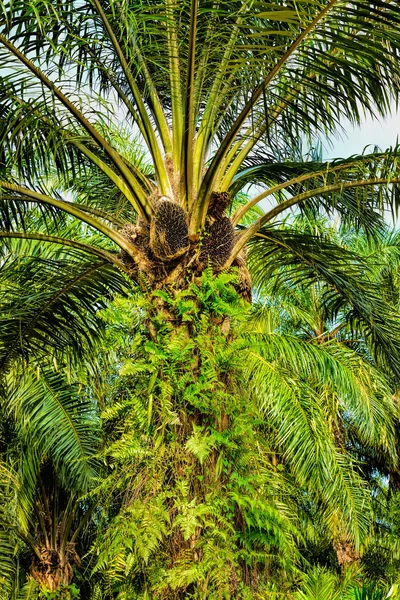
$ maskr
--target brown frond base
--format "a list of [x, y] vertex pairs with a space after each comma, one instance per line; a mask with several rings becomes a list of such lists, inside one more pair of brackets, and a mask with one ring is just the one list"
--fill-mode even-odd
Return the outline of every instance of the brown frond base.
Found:
[[150, 225], [140, 218], [136, 226], [129, 223], [125, 224], [121, 232], [131, 243], [134, 257], [129, 256], [126, 252], [122, 252], [122, 260], [126, 268], [131, 279], [138, 282], [140, 272], [144, 274], [147, 280], [152, 284], [157, 284], [165, 279], [176, 267], [180, 261], [179, 259], [172, 259], [168, 261], [162, 260], [154, 254], [150, 246]]
[[51, 592], [57, 591], [61, 588], [70, 585], [73, 578], [73, 564], [80, 566], [80, 560], [77, 554], [73, 543], [68, 543], [64, 554], [55, 549], [46, 547], [40, 547], [41, 560], [36, 556], [31, 566], [31, 575], [41, 587]]
[[359, 554], [355, 551], [354, 545], [344, 538], [340, 538], [339, 540], [335, 541], [333, 545], [336, 553], [338, 562], [341, 568], [345, 568], [354, 563], [360, 558]]

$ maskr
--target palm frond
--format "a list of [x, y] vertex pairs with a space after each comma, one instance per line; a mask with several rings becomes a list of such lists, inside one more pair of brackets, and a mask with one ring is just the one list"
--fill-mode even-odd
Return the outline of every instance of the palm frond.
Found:
[[338, 536], [343, 528], [358, 546], [368, 533], [370, 505], [369, 490], [358, 473], [350, 457], [337, 448], [334, 439], [323, 403], [316, 390], [297, 381], [291, 372], [273, 361], [265, 359], [258, 353], [251, 354], [247, 357], [248, 367], [248, 379], [259, 399], [261, 408], [272, 428], [275, 442], [285, 462], [300, 486], [305, 486], [316, 501], [323, 504], [322, 518], [332, 537]]
[[103, 260], [93, 260], [74, 250], [67, 252], [53, 245], [43, 248], [42, 242], [22, 240], [10, 240], [7, 246], [3, 248], [3, 258], [0, 277], [0, 300], [2, 307], [2, 315], [0, 321], [0, 361], [2, 370], [9, 364], [10, 360], [19, 356], [27, 357], [32, 354], [39, 356], [49, 352], [56, 355], [68, 349], [78, 355], [93, 348], [94, 342], [103, 329], [103, 323], [97, 316], [97, 312], [114, 293], [124, 293], [129, 284], [127, 279], [116, 269]]
[[[4, 221], [0, 225], [7, 229], [20, 225], [24, 228], [25, 225], [23, 208], [15, 208], [19, 204], [28, 204], [28, 211], [31, 203], [48, 206], [56, 210], [41, 210], [44, 216], [48, 217], [54, 214], [57, 216], [58, 212], [63, 212], [83, 222], [112, 240], [121, 248], [129, 254], [132, 254], [132, 248], [127, 239], [119, 232], [114, 229], [107, 223], [102, 218], [94, 217], [90, 208], [79, 208], [75, 203], [71, 203], [57, 198], [49, 196], [26, 187], [4, 181], [0, 181], [0, 200], [3, 200], [2, 205], [2, 210]], [[4, 196], [3, 190], [7, 191], [9, 195]]]
[[[265, 187], [265, 191], [260, 192], [245, 205], [241, 207], [234, 219], [236, 224], [247, 211], [266, 198], [276, 202], [277, 206], [269, 212], [265, 222], [271, 221], [275, 216], [298, 204], [300, 209], [312, 208], [316, 211], [338, 212], [342, 217], [352, 217], [354, 221], [358, 218], [360, 223], [371, 213], [380, 213], [385, 205], [390, 207], [395, 216], [398, 205], [398, 188], [396, 184], [399, 172], [399, 148], [396, 147], [377, 152], [326, 162], [321, 159], [310, 161], [306, 159], [299, 162], [278, 162], [271, 157], [267, 162], [259, 158], [244, 165], [232, 184], [231, 191], [235, 194], [246, 186], [253, 185]], [[356, 185], [360, 181], [372, 183], [360, 190], [361, 185]], [[385, 181], [386, 185], [373, 184], [372, 181]]]
[[368, 276], [367, 267], [364, 261], [348, 250], [319, 236], [301, 233], [292, 230], [265, 228], [250, 243], [249, 262], [255, 285], [260, 288], [272, 275], [277, 283], [283, 278], [293, 286], [300, 285], [305, 286], [315, 282], [322, 281], [328, 284], [323, 300], [332, 315], [347, 308], [350, 321], [356, 331], [360, 327], [372, 353], [377, 360], [389, 365], [395, 372], [399, 373], [400, 332], [398, 326], [398, 318], [394, 308], [386, 303], [381, 294], [379, 286]]
[[[44, 367], [38, 371], [34, 368], [25, 368], [23, 374], [17, 365], [8, 375], [3, 387], [5, 411], [14, 419], [21, 429], [20, 435], [23, 441], [28, 442], [30, 446], [19, 467], [19, 476], [20, 494], [26, 497], [36, 483], [41, 457], [47, 456], [69, 484], [69, 488], [85, 490], [95, 475], [98, 467], [94, 458], [99, 443], [98, 432], [98, 422], [92, 401], [77, 384], [69, 384], [61, 374]], [[38, 455], [39, 461], [29, 458], [34, 452]]]
[[[123, 117], [138, 125], [145, 143], [150, 149], [161, 193], [172, 192], [173, 182], [158, 148], [159, 141], [177, 169], [181, 162], [183, 136], [185, 131], [185, 79], [193, 81], [193, 115], [189, 120], [197, 137], [193, 163], [187, 175], [200, 192], [192, 224], [202, 223], [210, 192], [224, 182], [228, 187], [247, 160], [258, 156], [262, 144], [264, 153], [275, 155], [304, 135], [333, 132], [343, 115], [358, 123], [363, 112], [385, 114], [392, 99], [399, 97], [398, 67], [400, 10], [396, 1], [376, 1], [368, 6], [361, 0], [351, 3], [334, 0], [301, 1], [284, 10], [277, 4], [222, 1], [217, 6], [200, 2], [196, 20], [196, 32], [190, 30], [192, 1], [186, 0], [178, 5], [170, 0], [162, 4], [149, 0], [139, 6], [132, 2], [120, 3], [114, 0], [106, 4], [87, 0], [70, 2], [67, 7], [57, 0], [45, 0], [32, 11], [20, 0], [3, 4], [2, 45], [26, 67], [17, 69], [15, 78], [10, 73], [3, 80], [7, 96], [28, 100], [33, 79], [23, 75], [27, 68], [44, 87], [60, 82], [53, 90], [61, 105], [76, 117], [89, 134], [97, 140], [98, 134], [78, 115], [67, 97], [83, 96], [83, 81], [93, 101], [91, 110], [98, 115], [110, 113], [103, 102], [116, 100], [123, 106]], [[100, 146], [128, 183], [133, 185], [132, 176], [103, 140]], [[27, 87], [18, 91], [15, 82], [25, 78]], [[51, 106], [48, 102], [43, 112], [53, 119]], [[160, 140], [153, 138], [157, 130]], [[134, 188], [142, 200], [140, 189]]]

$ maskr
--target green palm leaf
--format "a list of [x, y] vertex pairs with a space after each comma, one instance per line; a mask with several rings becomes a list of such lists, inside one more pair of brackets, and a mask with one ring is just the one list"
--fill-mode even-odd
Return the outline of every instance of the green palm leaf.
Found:
[[283, 279], [292, 286], [305, 286], [315, 282], [323, 282], [328, 284], [324, 297], [324, 301], [330, 314], [334, 315], [347, 308], [349, 312], [349, 318], [355, 329], [360, 328], [365, 335], [371, 351], [378, 361], [382, 361], [398, 372], [399, 366], [400, 334], [395, 310], [383, 300], [378, 286], [368, 275], [367, 267], [364, 261], [352, 252], [329, 241], [322, 236], [316, 236], [287, 229], [274, 229], [266, 227], [250, 243], [249, 263], [256, 286], [261, 287], [268, 282], [271, 275], [275, 273], [277, 285]]
[[97, 470], [96, 462], [93, 457], [99, 442], [98, 435], [98, 424], [94, 407], [90, 398], [84, 396], [78, 385], [68, 385], [63, 375], [43, 368], [38, 373], [33, 369], [25, 368], [23, 375], [17, 367], [8, 374], [3, 390], [4, 397], [3, 404], [5, 410], [21, 428], [20, 437], [30, 446], [21, 462], [21, 479], [20, 483], [22, 495], [29, 496], [28, 489], [32, 489], [39, 473], [34, 471], [40, 468], [41, 457], [49, 456], [56, 469], [63, 473], [71, 488], [86, 489]]
[[73, 250], [67, 253], [53, 245], [44, 248], [41, 242], [21, 240], [10, 241], [9, 252], [5, 249], [1, 272], [0, 295], [3, 308], [0, 323], [0, 361], [3, 369], [14, 359], [20, 356], [26, 357], [32, 354], [43, 357], [47, 351], [55, 355], [69, 349], [78, 356], [94, 348], [94, 341], [103, 329], [103, 322], [97, 316], [97, 311], [104, 306], [106, 299], [115, 293], [123, 293], [129, 284], [123, 274], [103, 260], [92, 260], [78, 251], [75, 255]]

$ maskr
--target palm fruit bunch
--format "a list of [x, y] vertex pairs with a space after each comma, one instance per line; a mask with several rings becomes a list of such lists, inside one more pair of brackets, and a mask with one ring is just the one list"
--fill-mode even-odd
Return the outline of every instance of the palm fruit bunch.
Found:
[[[136, 280], [140, 272], [144, 273], [147, 278], [154, 282], [162, 282], [177, 266], [180, 258], [190, 250], [190, 243], [187, 216], [184, 210], [180, 205], [165, 197], [152, 198], [154, 209], [153, 218], [149, 224], [144, 218], [138, 217], [136, 224], [126, 223], [120, 232], [131, 242], [133, 250], [133, 258], [126, 253], [122, 252], [122, 258], [131, 278]], [[205, 229], [200, 244], [197, 266], [198, 273], [208, 266], [218, 271], [222, 269], [231, 256], [235, 241], [235, 234], [232, 222], [224, 213], [231, 203], [231, 195], [227, 192], [213, 192], [210, 199]], [[235, 287], [240, 295], [247, 301], [251, 302], [251, 280], [244, 255], [238, 255], [231, 265], [238, 268], [238, 282]]]
[[208, 265], [214, 267], [221, 268], [230, 257], [234, 243], [234, 229], [231, 220], [227, 217], [223, 215], [231, 202], [231, 195], [227, 192], [213, 192], [211, 196], [208, 211], [206, 226], [203, 239], [201, 245], [199, 260], [200, 266], [203, 268]]
[[155, 209], [153, 218], [150, 224], [139, 216], [135, 225], [126, 222], [121, 232], [132, 245], [134, 252], [134, 259], [124, 252], [122, 254], [122, 259], [128, 271], [129, 276], [133, 279], [137, 278], [139, 272], [144, 272], [149, 279], [155, 281], [162, 281], [175, 267], [175, 260], [184, 254], [189, 248], [188, 226], [185, 212], [181, 207], [171, 200], [163, 198], [153, 200]]
[[222, 217], [206, 227], [204, 238], [202, 241], [199, 260], [202, 266], [210, 265], [214, 267], [221, 268], [229, 258], [233, 249], [234, 237], [234, 231], [232, 223], [228, 217]]
[[155, 213], [150, 226], [150, 246], [152, 251], [156, 257], [164, 261], [170, 261], [184, 254], [189, 248], [189, 237], [187, 220], [185, 212], [178, 204], [166, 199], [161, 199], [156, 206]]
[[[215, 268], [221, 269], [227, 261], [231, 255], [235, 241], [235, 237], [234, 228], [230, 219], [224, 213], [231, 204], [232, 199], [228, 192], [213, 192], [210, 199], [204, 238], [201, 244], [199, 263], [200, 268], [210, 265]], [[252, 284], [251, 277], [246, 264], [245, 253], [240, 253], [231, 264], [238, 269], [238, 281], [235, 287], [240, 296], [248, 302], [252, 302]]]

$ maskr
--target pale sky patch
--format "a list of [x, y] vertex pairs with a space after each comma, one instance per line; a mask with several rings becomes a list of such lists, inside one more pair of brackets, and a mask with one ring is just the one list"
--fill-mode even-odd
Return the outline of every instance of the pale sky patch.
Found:
[[394, 146], [400, 136], [400, 111], [392, 114], [385, 119], [375, 120], [369, 117], [358, 127], [354, 127], [348, 122], [343, 122], [345, 133], [333, 140], [331, 148], [325, 144], [325, 149], [324, 154], [326, 158], [346, 158], [355, 154], [361, 154], [368, 145], [366, 152], [373, 152], [374, 146], [378, 146], [380, 149], [385, 150], [390, 146]]
[[[343, 122], [344, 129], [344, 133], [332, 140], [331, 145], [324, 143], [324, 158], [330, 159], [337, 158], [346, 158], [352, 155], [373, 152], [375, 146], [379, 147], [382, 151], [394, 146], [400, 141], [400, 111], [393, 110], [392, 114], [383, 119], [374, 119], [370, 117], [366, 118], [360, 126], [354, 126], [349, 122]], [[400, 226], [399, 218], [394, 220], [390, 212], [387, 212], [385, 220], [390, 225]]]

